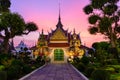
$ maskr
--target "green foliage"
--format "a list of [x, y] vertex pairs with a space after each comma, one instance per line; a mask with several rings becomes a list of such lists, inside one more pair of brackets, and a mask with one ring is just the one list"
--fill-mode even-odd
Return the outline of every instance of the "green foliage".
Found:
[[108, 32], [109, 32], [108, 29], [109, 31], [109, 27], [111, 27], [112, 22], [110, 18], [108, 17], [104, 17], [100, 20], [99, 25], [100, 31], [101, 33]]
[[120, 80], [120, 73], [115, 73], [117, 74], [112, 74], [110, 80]]
[[7, 71], [8, 79], [8, 80], [12, 80], [19, 77], [19, 75], [21, 72], [21, 66], [19, 65], [11, 65]]
[[73, 63], [77, 64], [77, 63], [81, 62], [80, 58], [76, 57], [74, 57], [73, 62]]
[[0, 71], [0, 80], [7, 80], [7, 73], [4, 71]]
[[108, 0], [98, 0], [100, 1], [95, 0], [91, 0], [92, 7], [95, 9], [101, 9]]
[[74, 66], [79, 70], [79, 71], [84, 72], [86, 68], [86, 67], [83, 63], [79, 63]]
[[[119, 37], [118, 35], [120, 34], [119, 32], [120, 32], [119, 26], [117, 25], [119, 25], [120, 17], [120, 10], [119, 10], [120, 8], [118, 7], [119, 5], [117, 4], [119, 0], [90, 0], [90, 1], [89, 5], [86, 5], [83, 9], [86, 14], [90, 16], [89, 17], [88, 20], [91, 25], [89, 29], [87, 30], [91, 33], [90, 34], [102, 33], [101, 34], [105, 36], [105, 38], [110, 40], [111, 44], [111, 47], [115, 47], [116, 48], [118, 44], [116, 42]], [[115, 54], [116, 58], [117, 57], [119, 56]]]
[[91, 73], [95, 70], [95, 67], [91, 66], [93, 67], [88, 67], [85, 71], [85, 73], [88, 78], [91, 77]]
[[44, 64], [45, 62], [45, 60], [44, 56], [38, 56], [36, 60], [37, 63]]
[[23, 73], [27, 74], [31, 72], [32, 70], [31, 66], [30, 66], [26, 64], [23, 66], [22, 72], [23, 70]]
[[116, 10], [117, 12], [118, 6], [114, 4], [110, 5], [112, 4], [109, 4], [105, 6], [104, 9], [104, 13], [108, 15], [112, 15]]
[[11, 37], [9, 38], [11, 38], [15, 36], [16, 35], [21, 35], [22, 33], [25, 29], [25, 23], [23, 18], [17, 13], [4, 13], [3, 15], [2, 13], [1, 20], [1, 29], [0, 30], [5, 30], [5, 28], [8, 32], [7, 33], [7, 34], [10, 34], [10, 33], [8, 33], [9, 31], [7, 30], [9, 29], [11, 33], [11, 34]]
[[22, 67], [24, 64], [23, 62], [17, 59], [15, 59], [13, 60], [11, 65], [18, 65]]
[[96, 34], [98, 32], [98, 28], [96, 27], [91, 27], [87, 30], [91, 33], [89, 34]]
[[89, 58], [85, 56], [84, 55], [81, 59], [81, 62], [86, 65], [90, 64], [89, 63]]
[[115, 69], [112, 67], [106, 67], [105, 70], [110, 72], [111, 73], [115, 73]]
[[8, 53], [9, 46], [8, 42], [9, 44], [9, 39], [19, 35], [27, 34], [31, 32], [32, 31], [34, 31], [38, 29], [36, 24], [32, 22], [30, 22], [26, 24], [24, 20], [21, 15], [20, 15], [17, 13], [12, 13], [4, 11], [5, 10], [9, 10], [8, 7], [9, 9], [11, 2], [10, 4], [10, 0], [0, 0], [0, 12], [5, 12], [1, 14], [0, 17], [0, 32], [2, 32], [2, 34], [0, 34], [0, 36], [4, 39], [2, 44], [3, 50], [0, 52], [7, 53]]
[[42, 58], [42, 56], [38, 56], [36, 60], [38, 63], [41, 62]]
[[86, 14], [88, 14], [92, 13], [93, 9], [91, 5], [88, 5], [83, 9]]
[[0, 65], [0, 71], [2, 71], [6, 68], [5, 67], [4, 65]]
[[91, 65], [95, 67], [97, 68], [100, 68], [101, 67], [101, 63], [97, 62]]
[[39, 28], [35, 27], [37, 26], [34, 22], [30, 22], [26, 24], [26, 30], [31, 31], [35, 31]]
[[2, 65], [3, 65], [7, 68], [9, 68], [11, 64], [14, 59], [5, 59], [7, 60], [4, 59], [1, 61]]
[[100, 21], [100, 17], [97, 15], [93, 15], [89, 17], [89, 23], [91, 24], [95, 24], [99, 19]]
[[109, 72], [105, 70], [98, 69], [94, 71], [93, 71], [92, 75], [92, 79], [95, 80], [110, 80], [110, 76]]
[[110, 54], [113, 54], [115, 59], [118, 59], [118, 52], [117, 48], [109, 48], [108, 51]]
[[120, 65], [109, 65], [114, 68], [116, 73], [120, 73]]
[[97, 49], [99, 45], [98, 46], [98, 42], [96, 42], [92, 44], [92, 47], [95, 49]]
[[107, 65], [114, 65], [118, 64], [118, 60], [116, 59], [109, 59], [106, 61]]
[[115, 29], [119, 34], [120, 32], [120, 26], [119, 26]]
[[5, 12], [9, 12], [9, 9], [11, 4], [10, 0], [0, 0], [0, 13]]

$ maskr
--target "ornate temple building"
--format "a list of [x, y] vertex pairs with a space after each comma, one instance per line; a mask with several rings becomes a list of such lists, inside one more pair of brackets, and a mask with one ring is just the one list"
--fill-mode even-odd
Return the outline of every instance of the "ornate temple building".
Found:
[[81, 43], [81, 39], [79, 34], [76, 34], [75, 30], [74, 28], [73, 33], [69, 32], [67, 31], [69, 30], [64, 30], [61, 20], [60, 13], [59, 16], [58, 22], [56, 26], [56, 29], [55, 30], [51, 30], [51, 32], [46, 35], [47, 34], [44, 34], [43, 29], [41, 34], [39, 34], [39, 38], [36, 46], [36, 50], [34, 51], [34, 55], [35, 57], [44, 55], [49, 58], [50, 58], [50, 61], [54, 63], [59, 62], [57, 63], [61, 62], [59, 63], [63, 62], [63, 63], [68, 61], [69, 60], [70, 60], [75, 57], [80, 57], [80, 58], [84, 55], [85, 51], [82, 47]]

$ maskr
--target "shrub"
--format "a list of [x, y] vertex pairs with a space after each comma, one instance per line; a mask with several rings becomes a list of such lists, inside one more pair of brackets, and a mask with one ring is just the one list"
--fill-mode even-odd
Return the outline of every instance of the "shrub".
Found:
[[103, 65], [100, 64], [102, 63], [97, 63], [99, 62], [91, 64], [97, 68], [98, 68]]
[[23, 66], [24, 65], [22, 61], [15, 59], [13, 60], [11, 65], [18, 65]]
[[120, 73], [120, 65], [108, 65], [108, 67], [113, 67], [114, 68], [116, 73]]
[[24, 65], [22, 70], [23, 72], [23, 73], [27, 74], [31, 72], [32, 70], [32, 69], [29, 65], [25, 64], [27, 65]]
[[5, 67], [5, 68], [9, 68], [11, 64], [14, 59], [13, 58], [9, 59], [5, 58], [7, 59], [2, 59], [1, 61], [2, 65], [6, 66]]
[[88, 65], [89, 63], [89, 58], [85, 56], [83, 56], [81, 60], [83, 64]]
[[21, 72], [21, 66], [17, 65], [11, 65], [7, 71], [8, 79], [8, 80], [12, 80], [19, 77], [19, 76]]
[[42, 56], [38, 56], [36, 60], [37, 63], [40, 63], [42, 59]]
[[85, 71], [87, 77], [91, 77], [91, 73], [95, 70], [95, 67], [88, 67]]
[[0, 71], [0, 80], [7, 80], [7, 73], [4, 71]]
[[110, 73], [114, 73], [115, 71], [116, 70], [112, 67], [106, 67], [105, 71], [106, 70], [110, 72]]
[[93, 71], [91, 76], [93, 80], [110, 80], [110, 76], [109, 72], [105, 70], [98, 69], [94, 71]]
[[4, 65], [0, 65], [0, 71], [4, 70], [5, 68], [5, 66]]
[[76, 64], [80, 62], [80, 58], [76, 57], [74, 57], [73, 62], [74, 63]]
[[82, 63], [78, 63], [78, 65], [77, 63], [75, 67], [79, 70], [79, 71], [84, 72], [86, 68], [86, 66]]
[[118, 64], [118, 60], [116, 59], [110, 59], [112, 60], [108, 60], [105, 62], [109, 65], [114, 65]]

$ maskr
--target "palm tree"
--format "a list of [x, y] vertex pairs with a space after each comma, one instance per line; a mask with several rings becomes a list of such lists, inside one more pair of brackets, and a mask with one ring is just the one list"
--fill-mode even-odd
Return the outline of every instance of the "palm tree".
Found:
[[[104, 34], [106, 38], [110, 40], [111, 46], [112, 48], [116, 49], [117, 45], [117, 39], [119, 38], [120, 32], [120, 23], [119, 25], [120, 17], [120, 9], [117, 4], [119, 0], [90, 0], [90, 4], [84, 7], [84, 11], [88, 16], [89, 14], [89, 16], [88, 20], [91, 25], [88, 30], [89, 30], [90, 34], [94, 34], [101, 33], [103, 36]], [[115, 56], [118, 58], [118, 54], [116, 52]]]
[[8, 45], [9, 39], [10, 39], [16, 36], [24, 34], [28, 34], [29, 32], [34, 31], [38, 29], [36, 25], [34, 24], [36, 23], [31, 22], [26, 24], [23, 18], [17, 13], [3, 13], [0, 17], [1, 21], [0, 22], [0, 37], [3, 37], [4, 41], [3, 39], [3, 51], [4, 53], [8, 53], [8, 49], [9, 49]]

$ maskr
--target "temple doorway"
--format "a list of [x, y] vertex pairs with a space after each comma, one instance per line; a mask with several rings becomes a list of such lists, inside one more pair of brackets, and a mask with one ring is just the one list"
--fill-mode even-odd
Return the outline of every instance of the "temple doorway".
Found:
[[54, 52], [54, 61], [64, 61], [64, 51], [61, 49], [55, 49]]

